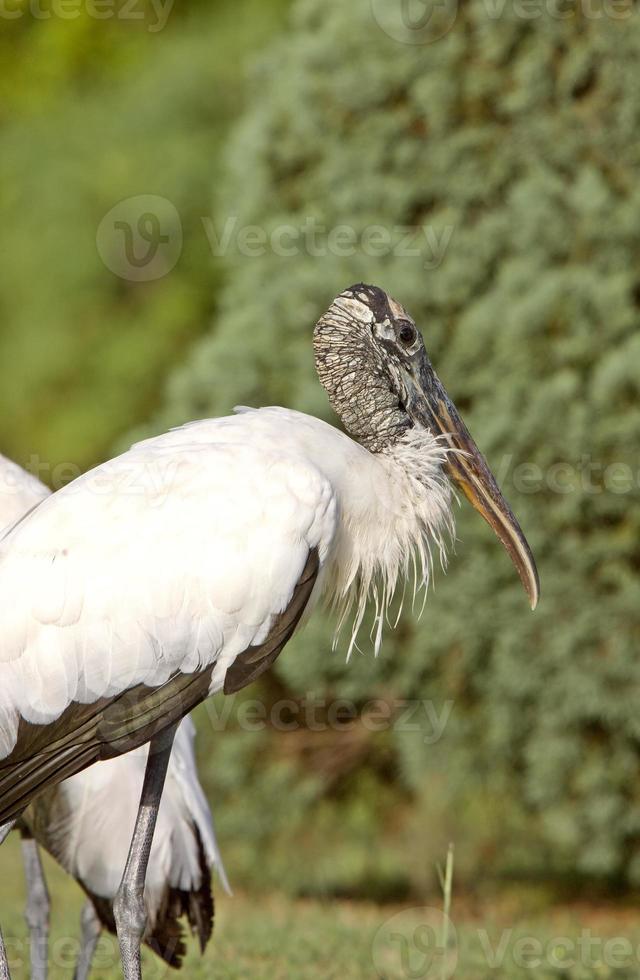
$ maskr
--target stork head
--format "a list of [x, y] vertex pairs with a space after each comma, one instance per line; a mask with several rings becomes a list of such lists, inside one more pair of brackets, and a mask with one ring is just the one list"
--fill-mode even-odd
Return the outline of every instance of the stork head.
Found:
[[485, 460], [431, 365], [420, 332], [403, 307], [378, 287], [358, 283], [341, 293], [317, 323], [314, 334], [316, 366], [319, 377], [335, 410], [349, 433], [373, 453], [389, 451], [412, 430], [424, 430], [425, 434], [443, 441], [449, 448], [443, 464], [448, 475], [492, 528], [504, 546], [519, 574], [533, 609], [539, 599], [539, 582], [535, 562], [525, 537]]

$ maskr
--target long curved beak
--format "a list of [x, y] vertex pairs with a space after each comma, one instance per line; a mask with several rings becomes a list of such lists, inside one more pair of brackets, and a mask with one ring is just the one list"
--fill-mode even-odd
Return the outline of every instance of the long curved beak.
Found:
[[446, 437], [454, 451], [448, 454], [446, 468], [450, 477], [462, 491], [472, 505], [484, 518], [499, 538], [517, 570], [529, 598], [532, 610], [536, 607], [540, 594], [539, 578], [534, 558], [520, 526], [481, 453], [454, 405], [427, 359], [420, 369], [420, 379], [418, 383], [412, 378], [410, 405], [406, 406], [409, 414], [432, 431]]

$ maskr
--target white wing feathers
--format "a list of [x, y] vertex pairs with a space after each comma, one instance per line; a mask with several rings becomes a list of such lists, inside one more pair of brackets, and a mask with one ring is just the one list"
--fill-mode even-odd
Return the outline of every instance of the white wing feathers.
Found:
[[[79, 879], [89, 891], [104, 898], [113, 899], [120, 880], [134, 824], [148, 750], [144, 747], [137, 751], [92, 767], [63, 782], [37, 799], [24, 817], [43, 845], [57, 855], [67, 870]], [[199, 836], [208, 867], [216, 870], [226, 890], [231, 892], [216, 840], [211, 813], [198, 778], [194, 750], [195, 728], [188, 716], [178, 727], [170, 760], [154, 843], [147, 894], [150, 916], [154, 921], [165, 887], [174, 887], [189, 892], [201, 888], [202, 869], [196, 831]], [[0, 529], [13, 524], [50, 494], [47, 487], [16, 464], [0, 455]]]
[[79, 478], [44, 501], [0, 541], [0, 619], [3, 625], [0, 652], [0, 759], [8, 754], [15, 742], [18, 715], [37, 724], [56, 719], [71, 701], [91, 702], [102, 696], [112, 696], [136, 684], [159, 685], [177, 671], [190, 672], [215, 664], [212, 691], [221, 688], [227, 668], [242, 650], [265, 641], [274, 618], [287, 607], [312, 548], [317, 548], [322, 562], [330, 548], [336, 525], [336, 500], [329, 481], [302, 455], [277, 446], [276, 433], [266, 440], [256, 413], [199, 423], [145, 442]]

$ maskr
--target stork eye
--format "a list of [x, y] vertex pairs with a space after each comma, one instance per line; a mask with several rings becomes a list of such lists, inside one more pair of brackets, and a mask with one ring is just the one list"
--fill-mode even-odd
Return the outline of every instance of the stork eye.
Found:
[[407, 347], [411, 346], [415, 340], [416, 334], [414, 327], [407, 323], [403, 325], [399, 332], [399, 339], [402, 344]]

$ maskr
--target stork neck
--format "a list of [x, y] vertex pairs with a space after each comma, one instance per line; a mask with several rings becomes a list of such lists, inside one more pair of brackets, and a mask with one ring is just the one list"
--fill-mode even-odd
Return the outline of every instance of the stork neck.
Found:
[[389, 444], [379, 452], [373, 453], [361, 447], [359, 453], [350, 453], [340, 457], [339, 469], [334, 469], [336, 458], [322, 468], [333, 469], [330, 478], [339, 495], [341, 517], [327, 583], [334, 597], [348, 606], [353, 599], [357, 604], [356, 629], [368, 596], [374, 595], [381, 605], [379, 612], [384, 613], [400, 578], [406, 575], [415, 557], [420, 583], [425, 585], [430, 577], [432, 548], [434, 544], [444, 562], [444, 542], [447, 532], [453, 532], [449, 484], [442, 467], [446, 452], [432, 435], [411, 429], [404, 437]]

